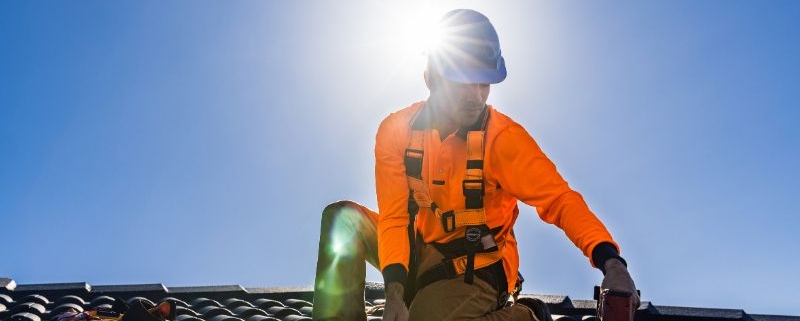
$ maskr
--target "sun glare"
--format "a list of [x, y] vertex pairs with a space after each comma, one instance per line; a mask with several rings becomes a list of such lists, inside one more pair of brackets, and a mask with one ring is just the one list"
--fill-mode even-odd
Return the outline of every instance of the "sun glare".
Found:
[[380, 1], [370, 1], [372, 15], [368, 18], [375, 19], [370, 28], [365, 31], [372, 40], [368, 45], [380, 51], [373, 59], [381, 61], [380, 67], [391, 73], [392, 77], [418, 77], [425, 68], [428, 60], [427, 54], [436, 50], [442, 37], [439, 28], [440, 17], [453, 5], [442, 4], [433, 0], [407, 0], [402, 2]]
[[[398, 18], [392, 19], [395, 23], [389, 22], [391, 25], [386, 35], [389, 41], [393, 43], [392, 47], [408, 56], [413, 55], [419, 57], [423, 57], [428, 50], [437, 46], [440, 39], [441, 39], [437, 21], [439, 16], [429, 6], [425, 6], [406, 11], [405, 14], [400, 13], [396, 13]], [[400, 24], [395, 22], [401, 21]]]

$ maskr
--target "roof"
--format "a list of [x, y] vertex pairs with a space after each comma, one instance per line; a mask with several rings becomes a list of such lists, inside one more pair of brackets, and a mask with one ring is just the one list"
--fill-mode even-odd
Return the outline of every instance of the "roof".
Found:
[[[110, 304], [116, 297], [128, 301], [144, 298], [154, 304], [168, 298], [175, 299], [178, 307], [176, 321], [292, 321], [310, 320], [313, 307], [313, 287], [298, 287], [294, 288], [278, 287], [253, 288], [237, 285], [170, 287], [160, 284], [108, 285], [91, 285], [87, 283], [16, 284], [13, 279], [0, 278], [0, 320], [39, 321], [47, 320], [71, 307], [82, 311]], [[638, 321], [662, 320], [669, 321], [689, 321], [744, 320], [767, 321], [800, 321], [800, 316], [754, 315], [742, 310], [661, 306], [644, 301], [634, 317]], [[526, 294], [522, 296], [537, 297], [547, 303], [555, 320], [597, 320], [594, 314], [596, 302], [592, 300], [573, 300], [566, 296]], [[368, 307], [383, 303], [383, 284], [369, 282], [365, 290], [365, 302]], [[369, 320], [381, 320], [382, 309], [377, 309], [369, 315]]]

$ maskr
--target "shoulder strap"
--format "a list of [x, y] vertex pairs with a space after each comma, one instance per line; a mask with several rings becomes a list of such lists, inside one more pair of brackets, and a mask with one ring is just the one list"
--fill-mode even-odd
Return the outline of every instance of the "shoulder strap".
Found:
[[467, 156], [465, 178], [462, 184], [463, 193], [465, 197], [465, 209], [478, 209], [483, 208], [483, 197], [485, 193], [483, 174], [484, 147], [485, 131], [480, 131], [472, 131], [468, 132], [466, 141], [467, 147]]

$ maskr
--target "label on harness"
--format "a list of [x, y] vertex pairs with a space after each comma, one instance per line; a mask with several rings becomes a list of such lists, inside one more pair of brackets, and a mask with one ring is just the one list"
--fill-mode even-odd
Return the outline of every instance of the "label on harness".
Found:
[[465, 236], [468, 242], [477, 242], [481, 237], [481, 229], [478, 227], [469, 227], [466, 231]]

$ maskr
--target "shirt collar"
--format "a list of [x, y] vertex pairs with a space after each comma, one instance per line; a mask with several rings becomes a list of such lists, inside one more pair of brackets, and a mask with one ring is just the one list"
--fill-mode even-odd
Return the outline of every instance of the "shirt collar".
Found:
[[[432, 108], [427, 104], [423, 104], [419, 111], [417, 116], [413, 121], [411, 125], [411, 130], [424, 130], [432, 128]], [[485, 105], [481, 113], [476, 122], [468, 126], [461, 127], [457, 130], [456, 135], [466, 140], [467, 132], [483, 130], [488, 120], [489, 110], [489, 106]]]

